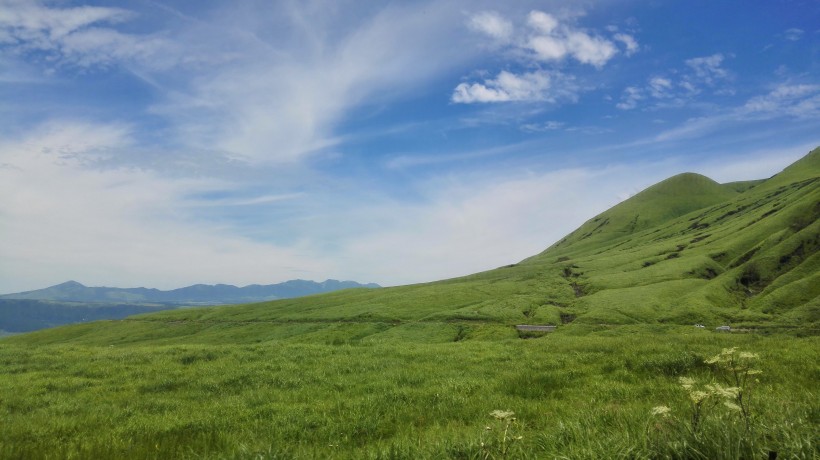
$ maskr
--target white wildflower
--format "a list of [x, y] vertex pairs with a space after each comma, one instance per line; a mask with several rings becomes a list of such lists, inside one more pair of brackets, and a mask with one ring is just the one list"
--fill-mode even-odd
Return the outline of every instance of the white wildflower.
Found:
[[740, 406], [730, 401], [725, 401], [724, 404], [726, 407], [734, 411], [741, 412], [741, 410], [742, 410]]
[[680, 376], [679, 381], [681, 385], [684, 389], [689, 390], [695, 385], [695, 380], [691, 378], [685, 377], [681, 377]]
[[705, 400], [710, 396], [710, 394], [706, 392], [698, 390], [694, 391], [690, 391], [689, 394], [690, 399], [696, 404], [699, 404]]
[[505, 420], [512, 419], [514, 412], [510, 411], [494, 410], [489, 414], [493, 417], [499, 420]]

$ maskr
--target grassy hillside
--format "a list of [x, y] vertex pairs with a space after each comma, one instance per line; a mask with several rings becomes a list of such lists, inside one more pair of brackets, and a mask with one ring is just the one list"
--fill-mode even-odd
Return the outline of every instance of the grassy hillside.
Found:
[[431, 283], [376, 290], [351, 290], [317, 296], [238, 306], [166, 311], [125, 321], [85, 325], [14, 338], [21, 343], [53, 343], [67, 341], [98, 344], [148, 341], [213, 343], [260, 342], [273, 339], [335, 341], [357, 341], [364, 337], [404, 337], [422, 341], [514, 336], [513, 324], [625, 324], [658, 323], [723, 325], [747, 328], [799, 328], [815, 334], [820, 316], [815, 302], [820, 294], [820, 256], [817, 252], [820, 238], [820, 149], [815, 151], [769, 180], [722, 185], [696, 174], [681, 174], [653, 186], [596, 217], [541, 254], [509, 266], [461, 278]]
[[[377, 290], [362, 289], [249, 305], [185, 309], [51, 329], [0, 339], [0, 458], [319, 458], [382, 459], [599, 458], [684, 459], [817, 458], [820, 405], [816, 396], [819, 294], [820, 149], [769, 180], [719, 185], [701, 176], [686, 174], [662, 182], [601, 214], [543, 253], [513, 265], [457, 279]], [[513, 324], [559, 324], [556, 332], [522, 341]], [[715, 332], [714, 327], [728, 322], [737, 329], [731, 333]]]

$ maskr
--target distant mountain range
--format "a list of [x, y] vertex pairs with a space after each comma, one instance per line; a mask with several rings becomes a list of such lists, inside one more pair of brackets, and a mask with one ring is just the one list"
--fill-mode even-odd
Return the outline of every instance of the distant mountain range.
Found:
[[89, 287], [75, 281], [70, 281], [43, 289], [4, 295], [0, 295], [0, 299], [31, 300], [69, 302], [99, 303], [151, 304], [200, 305], [219, 305], [258, 302], [278, 299], [291, 298], [351, 288], [378, 288], [377, 283], [362, 284], [352, 281], [341, 281], [329, 279], [323, 282], [318, 282], [303, 280], [292, 280], [277, 284], [263, 285], [256, 284], [243, 287], [223, 284], [211, 285], [199, 284], [167, 291], [142, 287], [135, 288]]
[[68, 324], [104, 320], [121, 319], [132, 315], [193, 306], [240, 304], [298, 297], [352, 288], [379, 288], [377, 284], [362, 284], [351, 281], [327, 280], [323, 282], [294, 280], [276, 284], [239, 287], [225, 284], [211, 285], [199, 284], [167, 291], [141, 287], [135, 288], [87, 287], [73, 280], [43, 289], [12, 294], [0, 295], [0, 336], [25, 332]]

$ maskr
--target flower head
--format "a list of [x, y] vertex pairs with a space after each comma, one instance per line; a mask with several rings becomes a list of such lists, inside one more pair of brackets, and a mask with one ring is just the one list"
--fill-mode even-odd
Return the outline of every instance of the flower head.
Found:
[[742, 410], [740, 406], [730, 401], [726, 401], [725, 400], [724, 405], [731, 410], [738, 412], [742, 412], [740, 411]]
[[689, 390], [694, 387], [695, 383], [695, 380], [691, 378], [687, 377], [679, 377], [679, 382], [684, 389]]
[[705, 400], [710, 396], [710, 393], [705, 392], [703, 391], [698, 390], [694, 391], [689, 391], [689, 396], [693, 403], [698, 404], [699, 404]]
[[515, 412], [511, 411], [495, 410], [489, 414], [493, 417], [499, 420], [508, 420], [513, 418]]
[[670, 407], [664, 406], [656, 406], [651, 409], [651, 414], [654, 416], [668, 417], [671, 411]]

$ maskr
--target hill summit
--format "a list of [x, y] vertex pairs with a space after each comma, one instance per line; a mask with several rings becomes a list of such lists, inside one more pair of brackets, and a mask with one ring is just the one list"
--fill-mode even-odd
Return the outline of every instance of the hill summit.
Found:
[[672, 177], [650, 187], [588, 221], [553, 247], [559, 247], [573, 245], [596, 245], [624, 235], [632, 234], [648, 228], [651, 228], [699, 209], [732, 199], [740, 193], [732, 187], [721, 185], [709, 178], [695, 173], [684, 173]]

